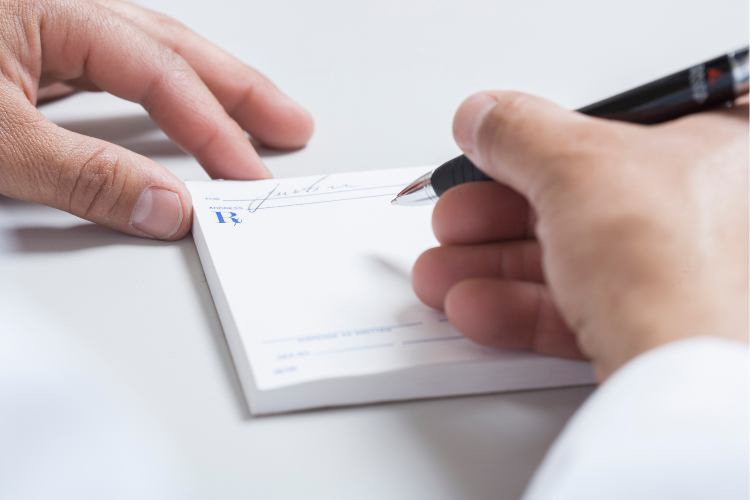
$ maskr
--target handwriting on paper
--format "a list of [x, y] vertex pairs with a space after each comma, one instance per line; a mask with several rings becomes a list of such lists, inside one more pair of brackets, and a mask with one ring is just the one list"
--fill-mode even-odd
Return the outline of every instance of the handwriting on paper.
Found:
[[247, 208], [248, 213], [255, 213], [266, 202], [270, 199], [288, 198], [332, 192], [349, 188], [356, 187], [346, 183], [340, 184], [323, 182], [330, 176], [325, 175], [308, 185], [292, 188], [284, 188], [280, 189], [281, 183], [276, 184], [269, 192], [257, 198], [250, 200], [251, 201]]

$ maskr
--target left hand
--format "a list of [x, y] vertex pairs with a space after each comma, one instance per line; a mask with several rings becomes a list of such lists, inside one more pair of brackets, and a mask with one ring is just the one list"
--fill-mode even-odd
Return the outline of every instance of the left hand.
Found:
[[75, 89], [107, 92], [142, 105], [167, 136], [198, 160], [212, 178], [255, 180], [272, 176], [245, 135], [245, 131], [266, 145], [276, 148], [303, 147], [313, 132], [311, 115], [281, 92], [264, 76], [167, 16], [118, 0], [0, 0], [0, 64], [3, 68], [0, 79], [0, 194], [47, 205], [132, 235], [172, 240], [181, 238], [191, 229], [191, 196], [182, 182], [160, 164], [113, 144], [62, 129], [45, 118], [35, 107], [37, 101], [64, 97]]

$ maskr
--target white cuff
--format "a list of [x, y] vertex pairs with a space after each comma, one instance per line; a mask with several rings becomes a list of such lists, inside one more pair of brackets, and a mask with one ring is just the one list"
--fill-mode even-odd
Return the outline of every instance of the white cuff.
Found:
[[749, 499], [748, 424], [748, 344], [714, 338], [701, 337], [671, 343], [643, 354], [625, 365], [597, 390], [570, 421], [549, 452], [526, 492], [524, 500], [584, 500]]

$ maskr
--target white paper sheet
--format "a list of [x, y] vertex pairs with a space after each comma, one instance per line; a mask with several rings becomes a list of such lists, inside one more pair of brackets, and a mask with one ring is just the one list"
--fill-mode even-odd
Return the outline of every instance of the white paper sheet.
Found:
[[433, 364], [535, 356], [529, 353], [511, 353], [484, 348], [469, 341], [453, 328], [441, 312], [427, 307], [416, 298], [410, 283], [411, 267], [421, 252], [437, 244], [431, 229], [432, 206], [412, 207], [393, 206], [389, 203], [404, 186], [429, 170], [429, 166], [403, 169], [248, 182], [189, 182], [196, 216], [234, 322], [248, 355], [257, 389], [267, 390], [314, 380], [379, 373]]

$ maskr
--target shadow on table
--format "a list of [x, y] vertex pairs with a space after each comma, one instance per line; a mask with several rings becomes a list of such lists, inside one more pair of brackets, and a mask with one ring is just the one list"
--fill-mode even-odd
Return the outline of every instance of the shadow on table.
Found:
[[[79, 134], [103, 140], [117, 145], [144, 156], [151, 157], [188, 157], [189, 155], [167, 137], [150, 117], [145, 115], [130, 115], [91, 119], [56, 122], [58, 126]], [[251, 137], [250, 140], [260, 157], [274, 157], [291, 153], [296, 150], [278, 150], [266, 147]]]
[[169, 244], [165, 242], [140, 238], [124, 234], [109, 228], [91, 223], [83, 223], [79, 225], [64, 227], [41, 226], [13, 228], [10, 232], [10, 236], [19, 250], [30, 253], [55, 253], [68, 252], [114, 245], [157, 246]]
[[147, 156], [176, 157], [188, 155], [162, 133], [159, 132], [159, 128], [148, 115], [128, 115], [104, 118], [56, 122], [59, 126], [73, 132], [106, 141], [120, 146], [142, 155]]
[[173, 243], [178, 245], [181, 251], [190, 275], [190, 281], [194, 286], [194, 291], [200, 298], [199, 302], [210, 329], [212, 339], [226, 376], [227, 382], [231, 388], [239, 417], [243, 420], [248, 420], [252, 418], [248, 408], [229, 349], [207, 282], [191, 233], [190, 234], [181, 240]]
[[399, 415], [410, 434], [426, 448], [428, 456], [433, 457], [442, 473], [457, 490], [456, 498], [473, 499], [516, 500], [520, 498], [547, 451], [567, 421], [593, 390], [591, 386], [561, 389], [517, 392], [498, 395], [465, 397], [465, 406], [449, 400], [437, 400], [409, 403], [400, 408]]
[[[182, 255], [192, 283], [208, 325], [213, 343], [224, 370], [227, 382], [233, 391], [237, 414], [243, 421], [251, 418], [216, 310], [206, 280], [192, 236], [188, 235], [180, 241], [168, 242], [139, 238], [121, 233], [109, 228], [91, 223], [83, 223], [78, 225], [63, 227], [23, 227], [11, 229], [10, 236], [18, 250], [28, 253], [63, 253], [103, 247], [111, 245], [160, 247], [169, 245], [178, 247]], [[11, 200], [10, 204], [25, 204], [16, 200]], [[4, 198], [0, 196], [0, 205], [3, 205]]]
[[[393, 450], [419, 457], [423, 460], [396, 472], [402, 477], [389, 477], [389, 482], [412, 482], [415, 476], [424, 476], [427, 469], [432, 477], [440, 477], [439, 481], [424, 484], [420, 498], [455, 498], [465, 500], [519, 500], [550, 446], [570, 418], [595, 388], [591, 386], [577, 387], [387, 403], [358, 407], [320, 410], [264, 417], [275, 420], [292, 420], [324, 418], [329, 414], [344, 413], [346, 418], [362, 422], [385, 421], [390, 429], [388, 434], [401, 436], [403, 442], [392, 443]], [[358, 460], [370, 450], [358, 448], [352, 451], [352, 460]], [[368, 428], [362, 432], [378, 432], [377, 428]], [[389, 453], [378, 448], [373, 454]]]
[[[0, 207], [3, 217], [8, 220], [17, 219], [23, 221], [25, 217], [30, 216], [36, 221], [49, 221], [50, 225], [14, 225], [7, 229], [6, 237], [10, 238], [18, 250], [31, 253], [53, 253], [68, 252], [113, 245], [156, 246], [170, 244], [167, 242], [140, 238], [124, 234], [112, 229], [79, 219], [53, 208], [0, 195]], [[52, 225], [62, 219], [66, 222], [61, 225]], [[69, 224], [77, 220], [77, 224]]]

